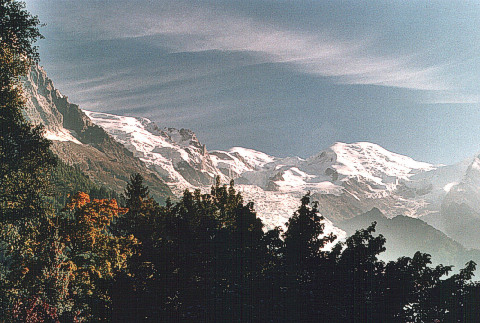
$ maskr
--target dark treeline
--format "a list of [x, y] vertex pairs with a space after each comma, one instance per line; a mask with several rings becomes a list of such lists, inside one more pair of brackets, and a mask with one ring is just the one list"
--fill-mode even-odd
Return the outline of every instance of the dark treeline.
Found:
[[108, 188], [95, 185], [77, 169], [59, 162], [49, 149], [51, 143], [43, 137], [41, 127], [32, 127], [21, 114], [24, 101], [20, 78], [38, 58], [34, 42], [41, 37], [38, 31], [39, 20], [28, 13], [22, 3], [14, 0], [0, 0], [0, 321], [11, 322], [470, 322], [480, 322], [480, 286], [471, 281], [476, 265], [471, 261], [456, 275], [449, 276], [450, 266], [431, 266], [429, 255], [420, 253], [385, 263], [376, 258], [384, 250], [385, 238], [374, 235], [375, 223], [326, 251], [324, 247], [336, 237], [325, 235], [323, 219], [307, 193], [299, 202], [299, 207], [287, 223], [285, 233], [279, 227], [266, 232], [251, 203], [245, 203], [234, 187], [218, 183], [207, 193], [185, 191], [179, 202], [160, 205], [151, 197], [140, 175], [133, 175], [121, 199]]
[[480, 290], [478, 285], [470, 281], [476, 264], [470, 263], [456, 275], [446, 276], [452, 267], [441, 266], [431, 267], [429, 255], [419, 253], [387, 263], [378, 260], [377, 255], [384, 251], [385, 239], [380, 235], [374, 237], [375, 224], [357, 232], [343, 243], [339, 243], [330, 251], [321, 251], [326, 243], [333, 240], [334, 236], [323, 236], [323, 219], [318, 213], [315, 203], [311, 203], [309, 195], [303, 197], [299, 208], [288, 222], [285, 233], [278, 228], [265, 232], [250, 203], [246, 205], [233, 186], [214, 185], [209, 194], [186, 191], [179, 202], [161, 207], [150, 198], [139, 176], [135, 176], [126, 191], [128, 212], [115, 223], [116, 232], [123, 236], [132, 235], [138, 239], [137, 249], [129, 260], [125, 271], [114, 277], [111, 310], [114, 321], [232, 322], [435, 322], [478, 322], [480, 318], [477, 304]]
[[452, 267], [430, 266], [430, 256], [420, 253], [385, 263], [376, 258], [384, 249], [385, 240], [381, 235], [375, 236], [375, 223], [327, 251], [322, 248], [336, 237], [323, 234], [323, 219], [308, 194], [302, 198], [300, 206], [289, 221], [285, 233], [279, 227], [266, 232], [251, 203], [245, 204], [240, 194], [236, 192], [232, 183], [228, 186], [217, 183], [208, 194], [185, 191], [180, 201], [161, 206], [150, 197], [141, 176], [133, 175], [125, 193], [125, 207], [119, 207], [114, 199], [93, 199], [81, 192], [71, 196], [64, 210], [50, 218], [48, 244], [39, 250], [42, 261], [34, 259], [28, 264], [22, 264], [18, 293], [23, 299], [10, 299], [11, 303], [4, 303], [4, 318], [13, 321], [46, 322], [98, 321], [129, 322], [437, 322], [476, 322], [480, 320], [479, 285], [470, 281], [476, 264], [470, 263], [456, 275], [446, 276]]

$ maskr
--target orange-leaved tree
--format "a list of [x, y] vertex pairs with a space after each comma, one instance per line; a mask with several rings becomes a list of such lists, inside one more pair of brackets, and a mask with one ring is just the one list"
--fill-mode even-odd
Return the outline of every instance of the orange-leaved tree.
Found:
[[111, 229], [111, 225], [119, 215], [126, 213], [127, 209], [119, 207], [115, 199], [95, 199], [91, 200], [88, 194], [80, 192], [71, 196], [61, 216], [56, 219], [60, 242], [64, 245], [68, 264], [72, 271], [71, 281], [69, 289], [75, 299], [75, 312], [88, 313], [95, 309], [97, 317], [109, 317], [108, 311], [111, 301], [109, 289], [115, 275], [126, 270], [128, 258], [132, 256], [138, 241], [132, 236], [119, 236], [114, 234]]

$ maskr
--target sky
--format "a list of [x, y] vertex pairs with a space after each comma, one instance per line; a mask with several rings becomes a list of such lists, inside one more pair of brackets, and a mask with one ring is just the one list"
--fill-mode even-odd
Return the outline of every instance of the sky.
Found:
[[148, 117], [162, 127], [190, 128], [209, 150], [243, 146], [281, 157], [292, 156], [309, 157], [339, 141], [348, 143], [366, 141], [378, 144], [389, 150], [426, 162], [449, 164], [480, 153], [480, 1], [301, 1], [219, 0], [213, 1], [81, 0], [27, 0], [27, 9], [47, 25], [40, 29], [46, 39], [38, 42], [42, 66], [60, 91], [83, 109], [123, 115]]

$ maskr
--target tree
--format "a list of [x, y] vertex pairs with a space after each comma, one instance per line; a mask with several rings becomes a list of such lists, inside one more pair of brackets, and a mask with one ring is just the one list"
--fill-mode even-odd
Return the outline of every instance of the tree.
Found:
[[126, 271], [129, 258], [134, 254], [138, 243], [137, 239], [132, 235], [123, 237], [112, 234], [112, 222], [128, 210], [119, 207], [115, 199], [95, 199], [91, 200], [88, 194], [80, 192], [71, 197], [63, 213], [55, 220], [59, 238], [66, 256], [64, 262], [60, 263], [62, 267], [68, 268], [70, 272], [68, 289], [70, 296], [74, 298], [74, 306], [71, 311], [80, 313], [86, 318], [94, 310], [93, 318], [106, 320], [110, 319], [111, 297], [111, 290], [114, 279], [119, 273]]
[[55, 158], [49, 150], [50, 142], [42, 137], [41, 127], [34, 127], [26, 121], [21, 111], [25, 103], [22, 94], [22, 85], [19, 77], [26, 75], [30, 67], [38, 58], [37, 48], [32, 45], [40, 36], [38, 29], [39, 21], [25, 10], [23, 2], [0, 0], [0, 7], [0, 221], [14, 221], [20, 219], [36, 217], [38, 213], [46, 208], [44, 196], [48, 193], [49, 183], [47, 175], [49, 170], [55, 165]]
[[0, 273], [3, 279], [3, 285], [0, 293], [3, 315], [12, 314], [14, 302], [19, 299], [30, 300], [40, 297], [41, 285], [38, 281], [41, 274], [46, 252], [44, 243], [53, 232], [49, 220], [52, 215], [52, 209], [46, 197], [50, 194], [48, 173], [55, 164], [55, 159], [49, 149], [50, 142], [42, 137], [41, 127], [34, 127], [26, 121], [22, 114], [24, 102], [20, 77], [26, 75], [30, 66], [38, 60], [37, 48], [32, 44], [41, 37], [38, 28], [40, 20], [26, 12], [24, 3], [12, 0], [0, 0]]
[[130, 181], [127, 185], [125, 191], [126, 207], [131, 211], [137, 211], [141, 209], [143, 201], [149, 197], [149, 188], [143, 185], [144, 180], [141, 174], [137, 173], [130, 176]]
[[128, 270], [121, 273], [115, 277], [115, 282], [112, 287], [113, 317], [115, 321], [122, 320], [135, 321], [156, 318], [161, 307], [157, 299], [165, 299], [159, 295], [163, 292], [158, 283], [158, 273], [162, 271], [162, 261], [168, 261], [160, 251], [158, 247], [161, 231], [159, 219], [163, 211], [158, 204], [149, 194], [149, 189], [144, 185], [143, 178], [140, 174], [132, 174], [124, 192], [126, 205], [129, 211], [118, 218], [113, 229], [121, 236], [125, 237], [134, 236], [138, 243], [135, 247], [135, 253], [128, 261]]
[[307, 193], [301, 200], [301, 206], [287, 222], [287, 230], [284, 235], [286, 250], [285, 248], [287, 262], [289, 265], [300, 268], [307, 265], [322, 255], [322, 248], [329, 242], [334, 241], [336, 237], [332, 234], [328, 235], [324, 235], [324, 217], [319, 214], [318, 207], [318, 202], [310, 203], [310, 193]]
[[307, 321], [316, 317], [319, 309], [315, 304], [320, 297], [318, 286], [317, 275], [321, 265], [325, 262], [326, 253], [323, 249], [328, 242], [332, 242], [337, 238], [332, 234], [324, 235], [324, 218], [319, 214], [317, 202], [310, 203], [310, 193], [307, 193], [301, 200], [301, 205], [291, 218], [287, 221], [287, 230], [284, 235], [285, 245], [285, 263], [286, 277], [285, 281], [286, 285], [285, 292], [288, 299], [286, 306], [286, 315], [287, 319], [294, 320], [296, 316], [299, 321]]
[[350, 321], [355, 320], [359, 322], [365, 322], [376, 321], [377, 305], [378, 295], [381, 294], [381, 286], [384, 263], [377, 258], [380, 253], [385, 251], [385, 239], [382, 235], [374, 236], [376, 224], [375, 222], [367, 228], [359, 230], [347, 239], [344, 245], [338, 245], [345, 248], [337, 257], [335, 268], [334, 286], [338, 289], [342, 288], [342, 293], [336, 292], [338, 297], [335, 300], [338, 310], [336, 314], [338, 321]]

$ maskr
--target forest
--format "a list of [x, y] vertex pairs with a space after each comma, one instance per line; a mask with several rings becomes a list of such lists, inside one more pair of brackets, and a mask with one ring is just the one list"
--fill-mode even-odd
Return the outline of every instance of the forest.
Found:
[[276, 228], [267, 231], [257, 215], [253, 203], [247, 203], [235, 189], [233, 181], [227, 185], [218, 180], [208, 193], [186, 190], [178, 200], [159, 204], [150, 195], [141, 175], [133, 173], [122, 195], [93, 183], [77, 169], [59, 161], [49, 149], [51, 143], [42, 136], [42, 128], [28, 123], [22, 114], [24, 103], [21, 79], [39, 58], [35, 42], [42, 37], [39, 31], [40, 21], [29, 13], [21, 1], [0, 0], [0, 321], [9, 322], [480, 322], [480, 285], [472, 279], [477, 264], [469, 262], [456, 274], [451, 274], [452, 267], [447, 265], [432, 266], [430, 255], [419, 252], [386, 263], [377, 258], [385, 249], [385, 238], [375, 233], [375, 222], [328, 249], [325, 245], [336, 240], [336, 236], [324, 234], [324, 219], [308, 193], [299, 201], [299, 207], [286, 224], [286, 229]]

